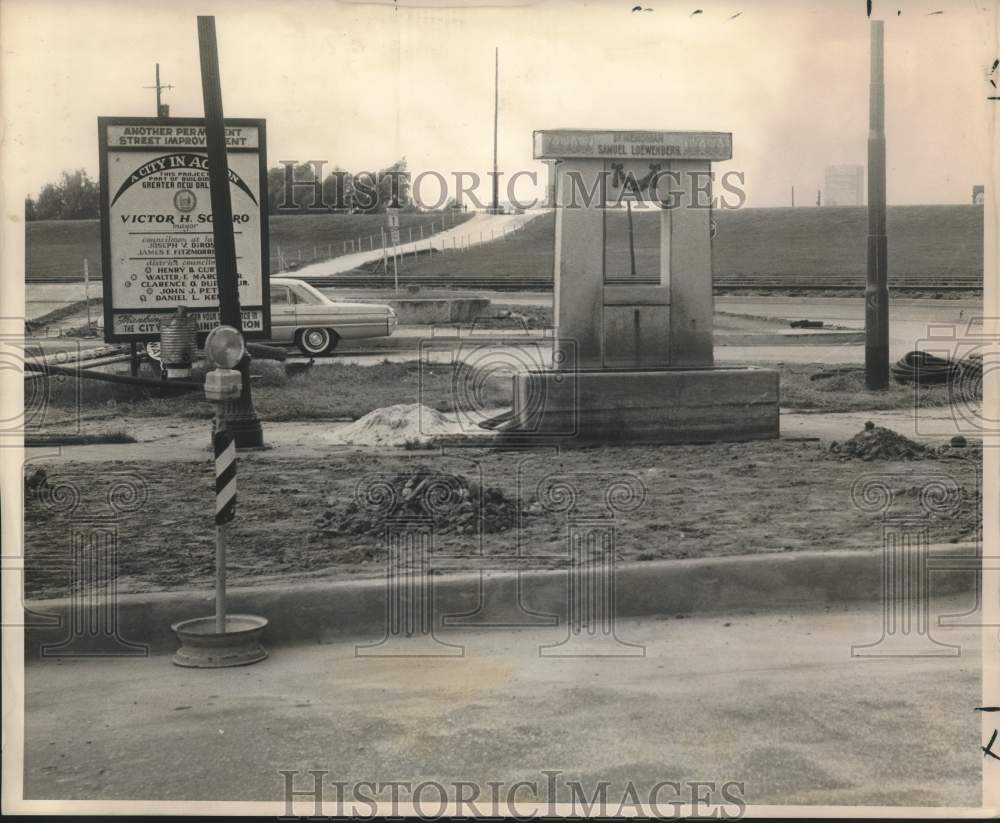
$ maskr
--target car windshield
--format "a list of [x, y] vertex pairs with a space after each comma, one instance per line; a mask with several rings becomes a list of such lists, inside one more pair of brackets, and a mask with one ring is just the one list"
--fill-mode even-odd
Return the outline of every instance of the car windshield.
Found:
[[317, 289], [309, 284], [304, 282], [298, 282], [292, 287], [297, 296], [298, 301], [310, 304], [328, 304], [333, 302]]

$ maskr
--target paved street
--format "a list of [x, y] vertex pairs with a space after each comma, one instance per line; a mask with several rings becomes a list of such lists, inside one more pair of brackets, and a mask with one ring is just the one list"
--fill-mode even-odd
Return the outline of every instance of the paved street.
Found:
[[[539, 657], [538, 646], [561, 640], [560, 628], [447, 634], [447, 641], [464, 647], [464, 658], [358, 658], [352, 643], [273, 650], [269, 661], [228, 671], [174, 668], [167, 657], [34, 663], [27, 666], [25, 797], [74, 798], [281, 800], [283, 782], [277, 770], [327, 769], [331, 780], [535, 780], [544, 783], [542, 769], [559, 769], [563, 780], [581, 780], [591, 793], [599, 780], [611, 781], [613, 798], [630, 779], [643, 792], [659, 780], [745, 781], [745, 799], [752, 803], [976, 805], [980, 802], [980, 660], [975, 630], [932, 628], [936, 640], [961, 644], [962, 656], [946, 658], [851, 659], [851, 645], [879, 639], [882, 611], [873, 605], [822, 611], [619, 620], [618, 638], [646, 646], [645, 658]], [[932, 602], [931, 617], [968, 607], [965, 601]]]

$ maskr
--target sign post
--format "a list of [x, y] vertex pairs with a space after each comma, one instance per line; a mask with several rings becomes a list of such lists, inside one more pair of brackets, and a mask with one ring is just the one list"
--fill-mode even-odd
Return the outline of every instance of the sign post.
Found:
[[399, 208], [387, 207], [386, 211], [393, 251], [394, 283], [396, 293], [399, 289], [398, 276], [398, 245], [400, 241], [399, 222]]

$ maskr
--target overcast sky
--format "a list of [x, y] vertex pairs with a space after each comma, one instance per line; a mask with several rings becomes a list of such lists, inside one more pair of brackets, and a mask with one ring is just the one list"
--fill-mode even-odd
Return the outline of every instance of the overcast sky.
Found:
[[[787, 205], [794, 184], [799, 204], [814, 201], [827, 164], [866, 162], [869, 33], [864, 1], [612, 0], [605, 2], [421, 2], [375, 3], [241, 0], [149, 2], [145, 0], [2, 0], [4, 129], [22, 159], [17, 172], [29, 194], [67, 168], [82, 167], [97, 177], [96, 118], [100, 115], [154, 115], [153, 64], [159, 62], [173, 116], [202, 116], [196, 14], [216, 14], [226, 115], [267, 118], [269, 161], [321, 159], [354, 170], [379, 168], [405, 155], [412, 171], [490, 171], [493, 109], [493, 47], [500, 47], [500, 168], [505, 173], [543, 168], [531, 158], [531, 131], [559, 127], [719, 130], [733, 132], [734, 160], [719, 167], [745, 172], [749, 206]], [[873, 17], [886, 19], [888, 199], [897, 204], [970, 202], [972, 184], [984, 183], [989, 134], [986, 71], [998, 52], [998, 0], [875, 2]], [[651, 12], [630, 10], [648, 1]]]

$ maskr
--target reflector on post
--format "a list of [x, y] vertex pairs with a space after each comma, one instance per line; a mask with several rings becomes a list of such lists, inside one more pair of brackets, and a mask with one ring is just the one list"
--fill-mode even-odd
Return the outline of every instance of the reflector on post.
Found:
[[209, 360], [215, 368], [232, 369], [242, 360], [246, 353], [245, 343], [242, 334], [233, 327], [224, 325], [217, 327], [210, 332], [205, 343], [205, 353]]

